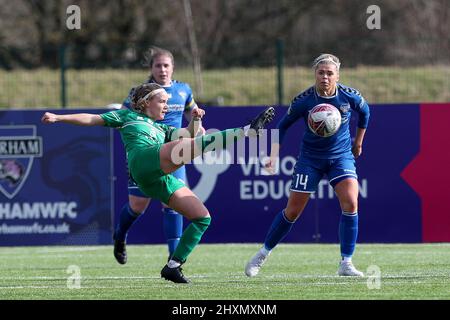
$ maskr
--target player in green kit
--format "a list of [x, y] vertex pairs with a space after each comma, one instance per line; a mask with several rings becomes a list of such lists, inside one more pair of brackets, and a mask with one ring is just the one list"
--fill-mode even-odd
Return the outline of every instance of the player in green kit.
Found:
[[92, 126], [104, 126], [117, 128], [120, 132], [126, 151], [130, 174], [142, 192], [147, 196], [161, 201], [184, 216], [192, 222], [183, 232], [179, 244], [168, 262], [161, 271], [161, 277], [176, 283], [187, 283], [191, 281], [182, 274], [181, 266], [195, 247], [210, 224], [211, 218], [207, 209], [198, 197], [182, 182], [170, 174], [199, 155], [214, 149], [225, 148], [238, 139], [256, 135], [274, 118], [274, 108], [269, 107], [257, 116], [245, 127], [230, 129], [196, 137], [199, 122], [205, 114], [204, 110], [197, 108], [192, 110], [189, 126], [181, 129], [154, 122], [163, 119], [167, 110], [168, 93], [157, 83], [148, 83], [139, 86], [135, 89], [132, 100], [132, 110], [126, 109], [108, 112], [100, 115], [84, 113], [60, 115], [47, 112], [42, 116], [42, 122], [47, 123], [63, 122], [77, 125]]

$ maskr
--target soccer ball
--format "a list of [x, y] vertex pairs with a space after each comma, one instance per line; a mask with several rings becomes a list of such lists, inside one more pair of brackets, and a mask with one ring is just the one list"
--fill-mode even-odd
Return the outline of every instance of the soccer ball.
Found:
[[323, 137], [327, 137], [331, 136], [337, 132], [340, 127], [341, 123], [341, 114], [337, 108], [330, 104], [323, 103], [316, 106], [310, 110], [308, 117], [308, 126], [312, 132], [318, 136]]

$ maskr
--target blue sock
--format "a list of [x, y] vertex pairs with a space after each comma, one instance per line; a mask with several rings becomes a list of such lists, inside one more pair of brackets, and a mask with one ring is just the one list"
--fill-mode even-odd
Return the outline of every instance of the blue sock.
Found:
[[265, 240], [264, 245], [267, 250], [272, 250], [289, 232], [294, 224], [295, 223], [290, 221], [284, 216], [284, 210], [276, 215], [270, 227]]
[[178, 213], [172, 209], [168, 208], [163, 208], [163, 222], [164, 232], [167, 240], [169, 253], [170, 257], [175, 250], [180, 240], [180, 238], [183, 232], [183, 216]]
[[353, 255], [355, 248], [358, 232], [358, 213], [350, 213], [342, 212], [340, 220], [339, 228], [340, 248], [342, 257], [350, 257]]
[[114, 238], [115, 240], [126, 241], [127, 233], [131, 226], [140, 215], [140, 214], [136, 213], [130, 208], [129, 203], [126, 203], [123, 207], [121, 211], [119, 219], [119, 223], [118, 223], [115, 231]]

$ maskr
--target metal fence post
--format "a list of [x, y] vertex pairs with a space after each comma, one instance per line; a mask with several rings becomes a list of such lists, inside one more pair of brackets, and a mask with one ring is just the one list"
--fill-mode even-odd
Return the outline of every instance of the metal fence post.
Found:
[[283, 78], [284, 56], [284, 44], [283, 40], [279, 39], [278, 39], [276, 43], [276, 49], [277, 71], [277, 91], [278, 105], [283, 105], [283, 95], [284, 87]]
[[66, 79], [65, 75], [66, 71], [66, 62], [65, 58], [66, 52], [66, 48], [64, 44], [61, 44], [59, 50], [60, 73], [60, 99], [62, 108], [66, 108], [67, 104], [66, 89]]

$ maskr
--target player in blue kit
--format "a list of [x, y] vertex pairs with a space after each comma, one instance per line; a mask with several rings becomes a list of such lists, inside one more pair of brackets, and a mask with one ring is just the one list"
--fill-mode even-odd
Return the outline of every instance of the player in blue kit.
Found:
[[[307, 122], [309, 110], [322, 103], [332, 104], [341, 112], [342, 124], [334, 135], [327, 137], [321, 137], [313, 133], [307, 125], [302, 142], [301, 151], [294, 169], [293, 177], [287, 206], [275, 216], [266, 236], [263, 247], [256, 253], [246, 265], [245, 270], [246, 275], [250, 277], [257, 275], [273, 249], [289, 232], [296, 221], [303, 211], [312, 193], [314, 193], [321, 178], [326, 175], [338, 198], [342, 212], [339, 227], [340, 251], [342, 258], [339, 265], [338, 274], [342, 276], [364, 276], [353, 265], [351, 259], [355, 249], [358, 231], [358, 185], [355, 164], [355, 159], [361, 155], [363, 140], [370, 116], [369, 107], [364, 99], [357, 90], [338, 83], [339, 77], [340, 62], [336, 56], [329, 54], [322, 54], [313, 61], [315, 76], [315, 85], [311, 87], [294, 98], [286, 114], [278, 124], [280, 144], [272, 144], [270, 159], [266, 165], [267, 170], [273, 174], [281, 145], [287, 130], [293, 123], [302, 118]], [[355, 111], [359, 116], [356, 135], [352, 146], [349, 125], [351, 111]]]
[[[168, 103], [168, 111], [163, 120], [157, 122], [177, 128], [181, 128], [182, 124], [183, 114], [190, 122], [190, 115], [192, 110], [198, 107], [193, 97], [192, 91], [189, 85], [172, 79], [174, 68], [174, 58], [170, 51], [155, 47], [151, 47], [146, 55], [147, 64], [151, 72], [149, 79], [144, 83], [156, 83], [162, 86], [169, 96]], [[151, 199], [144, 195], [135, 182], [129, 178], [128, 185], [128, 202], [122, 208], [117, 226], [114, 233], [114, 255], [116, 259], [121, 265], [127, 263], [126, 240], [128, 230], [141, 214], [145, 212], [149, 204]], [[163, 227], [168, 246], [169, 256], [173, 254], [178, 244], [183, 231], [183, 218], [179, 213], [163, 204]], [[183, 166], [171, 174], [176, 178], [186, 183], [186, 174], [185, 167]], [[123, 103], [123, 107], [130, 109], [134, 88], [132, 88], [128, 96]], [[204, 129], [201, 127], [199, 132], [204, 133]]]

